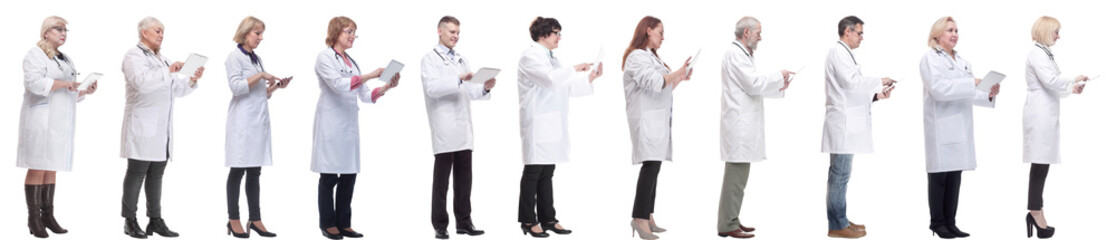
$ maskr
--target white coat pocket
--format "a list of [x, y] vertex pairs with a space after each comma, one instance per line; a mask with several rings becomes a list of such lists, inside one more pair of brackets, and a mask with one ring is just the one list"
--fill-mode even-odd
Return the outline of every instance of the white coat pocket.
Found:
[[957, 113], [939, 118], [936, 122], [936, 135], [938, 144], [942, 145], [955, 144], [964, 141], [965, 137], [964, 121], [963, 114]]
[[563, 136], [562, 116], [560, 111], [546, 112], [548, 113], [537, 114], [533, 116], [532, 125], [532, 132], [536, 143], [544, 143], [561, 141]]
[[130, 128], [133, 135], [140, 138], [151, 138], [156, 136], [157, 128], [157, 119], [140, 117], [136, 116], [132, 116], [131, 121]]
[[849, 134], [864, 133], [868, 131], [870, 126], [870, 118], [868, 108], [864, 106], [860, 106], [858, 107], [848, 107], [846, 113], [846, 129]]
[[665, 109], [661, 109], [659, 110], [654, 110], [641, 113], [640, 124], [640, 138], [644, 141], [651, 143], [663, 142], [669, 135], [670, 130], [668, 123], [669, 119], [665, 118], [666, 114]]

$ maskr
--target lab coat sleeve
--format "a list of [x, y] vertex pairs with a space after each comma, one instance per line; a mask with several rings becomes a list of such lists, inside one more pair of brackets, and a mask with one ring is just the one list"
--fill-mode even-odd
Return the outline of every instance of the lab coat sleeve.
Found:
[[52, 88], [55, 80], [46, 77], [47, 71], [47, 61], [46, 61], [33, 55], [33, 52], [29, 52], [23, 61], [24, 85], [27, 92], [44, 97], [50, 94]]
[[376, 103], [380, 96], [373, 96], [376, 95], [381, 95], [380, 88], [376, 88], [374, 89], [367, 86], [367, 84], [362, 84], [357, 88], [358, 92], [358, 97], [362, 102], [369, 103]]
[[437, 58], [431, 60], [431, 56], [427, 55], [422, 61], [420, 76], [423, 84], [425, 94], [432, 98], [439, 98], [460, 92], [461, 85], [459, 76], [441, 61]]
[[743, 91], [749, 95], [758, 96], [770, 96], [774, 97], [781, 96], [779, 89], [783, 88], [785, 83], [781, 72], [777, 72], [769, 74], [761, 74], [757, 72], [753, 62], [742, 59], [746, 57], [738, 54], [728, 56], [728, 60], [730, 75], [730, 79], [737, 82], [743, 89]]
[[172, 87], [173, 93], [175, 97], [183, 97], [190, 94], [197, 86], [197, 81], [192, 81], [189, 79], [193, 77], [193, 73], [188, 73], [188, 75], [170, 74], [172, 82]]
[[1048, 56], [1043, 51], [1032, 51], [1032, 52], [1028, 59], [1030, 65], [1034, 69], [1038, 82], [1049, 91], [1056, 93], [1059, 98], [1067, 97], [1071, 93], [1074, 80], [1070, 77], [1062, 76], [1059, 74], [1054, 62], [1050, 60]]
[[233, 96], [241, 96], [250, 93], [250, 86], [247, 81], [248, 76], [244, 76], [244, 67], [239, 60], [235, 58], [234, 54], [238, 54], [234, 52], [226, 60], [225, 64], [228, 83]]
[[[949, 78], [945, 77], [950, 63], [942, 61], [940, 57], [931, 54], [924, 55], [920, 65], [920, 72], [924, 87], [932, 98], [937, 101], [950, 101], [972, 99], [979, 94], [975, 84], [975, 79], [970, 77], [956, 78]], [[984, 94], [986, 102], [988, 94], [986, 91]]]
[[327, 89], [336, 93], [348, 92], [352, 90], [352, 77], [342, 77], [339, 68], [342, 66], [335, 66], [335, 60], [333, 56], [329, 54], [319, 54], [316, 61], [315, 67], [315, 71], [319, 79], [325, 83]]
[[572, 66], [554, 68], [547, 64], [546, 56], [538, 54], [527, 54], [520, 59], [519, 68], [522, 73], [530, 80], [542, 87], [548, 89], [555, 89], [566, 86], [571, 79], [575, 72]]
[[860, 92], [873, 94], [882, 92], [883, 88], [881, 78], [864, 76], [860, 71], [859, 67], [853, 63], [850, 56], [844, 56], [848, 53], [842, 53], [843, 49], [831, 51], [830, 62], [838, 79], [837, 83], [844, 89], [854, 92]]
[[570, 97], [576, 97], [592, 95], [594, 91], [592, 84], [589, 82], [588, 73], [584, 74], [574, 74], [573, 78], [568, 86], [569, 92]]
[[165, 68], [149, 66], [143, 52], [137, 51], [130, 51], [125, 56], [123, 63], [122, 70], [125, 76], [126, 83], [136, 89], [140, 94], [144, 95], [148, 94], [152, 91], [159, 88], [162, 83], [162, 79], [166, 73], [167, 69]]
[[988, 97], [990, 93], [979, 90], [976, 90], [976, 94], [973, 100], [974, 106], [978, 106], [982, 107], [993, 108], [995, 107], [996, 99], [995, 97], [991, 98]]
[[[465, 84], [466, 92], [470, 100], [489, 100], [491, 97], [491, 92], [484, 89], [484, 84]], [[471, 69], [468, 59], [462, 58], [464, 63], [465, 69]]]
[[665, 79], [663, 75], [656, 67], [657, 66], [654, 61], [655, 56], [649, 52], [643, 51], [632, 51], [629, 55], [624, 64], [624, 74], [629, 75], [634, 81], [636, 87], [647, 89], [657, 93], [665, 89], [664, 85]]

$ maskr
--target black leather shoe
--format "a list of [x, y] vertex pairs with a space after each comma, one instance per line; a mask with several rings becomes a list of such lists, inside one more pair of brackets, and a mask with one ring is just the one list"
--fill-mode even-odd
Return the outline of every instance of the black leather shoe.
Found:
[[137, 220], [134, 218], [126, 218], [125, 221], [124, 230], [124, 234], [125, 234], [133, 238], [142, 239], [146, 239], [147, 235], [138, 224]]
[[486, 232], [483, 230], [476, 229], [474, 225], [469, 221], [467, 221], [462, 224], [459, 224], [456, 228], [456, 233], [459, 234], [466, 234], [472, 236], [482, 235]]
[[345, 237], [352, 238], [362, 238], [363, 236], [363, 234], [353, 231], [348, 231], [344, 229], [339, 229], [339, 231], [340, 235]]
[[540, 223], [521, 223], [520, 225], [521, 229], [525, 235], [529, 233], [532, 237], [539, 238], [544, 238], [549, 237], [549, 234], [544, 230], [541, 232], [537, 232], [531, 231], [533, 227], [539, 224]]
[[948, 225], [950, 226], [946, 226], [948, 230], [956, 236], [956, 237], [961, 238], [969, 237], [971, 235], [967, 233], [960, 230], [957, 226], [953, 225]]
[[165, 222], [162, 218], [151, 218], [146, 228], [146, 235], [150, 236], [156, 233], [163, 237], [177, 237], [180, 235], [173, 231], [168, 228]]
[[448, 231], [445, 229], [436, 229], [435, 239], [449, 239]]
[[321, 231], [324, 237], [325, 237], [329, 239], [343, 239], [343, 236], [339, 234], [330, 234], [327, 230], [323, 229]]
[[231, 235], [237, 238], [248, 238], [250, 237], [250, 233], [247, 232], [247, 231], [240, 233], [235, 232], [232, 228], [231, 222], [227, 223], [227, 235]]
[[551, 231], [557, 234], [561, 234], [563, 235], [572, 233], [572, 230], [564, 229], [560, 229], [556, 228], [556, 226], [558, 222], [552, 222], [550, 223], [543, 223], [541, 227], [544, 231]]
[[[252, 230], [256, 231], [257, 235], [259, 235], [265, 237], [276, 237], [277, 235], [276, 233], [264, 231], [252, 224], [252, 221], [249, 221], [246, 227], [246, 229]], [[248, 232], [248, 230], [245, 231]]]

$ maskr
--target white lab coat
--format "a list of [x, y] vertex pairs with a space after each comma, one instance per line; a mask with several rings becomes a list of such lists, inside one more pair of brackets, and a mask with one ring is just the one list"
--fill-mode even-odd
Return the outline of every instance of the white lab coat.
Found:
[[450, 56], [444, 47], [439, 44], [425, 55], [422, 60], [421, 71], [427, 114], [431, 132], [432, 147], [435, 154], [460, 151], [473, 149], [473, 136], [470, 100], [486, 100], [490, 98], [490, 94], [484, 90], [484, 85], [465, 83], [458, 79], [460, 75], [470, 71], [469, 63], [459, 52], [455, 52], [454, 56]]
[[721, 72], [722, 82], [720, 140], [721, 160], [734, 163], [755, 162], [765, 160], [764, 97], [782, 97], [783, 91], [778, 90], [783, 88], [785, 82], [781, 72], [762, 74], [757, 71], [752, 53], [735, 40], [724, 55]]
[[535, 43], [521, 54], [517, 72], [520, 106], [520, 127], [522, 146], [523, 161], [525, 165], [542, 165], [564, 163], [569, 161], [570, 142], [568, 132], [568, 124], [569, 98], [593, 94], [593, 89], [586, 74], [576, 72], [572, 66], [562, 66], [547, 48]]
[[311, 171], [319, 173], [354, 174], [360, 172], [360, 154], [358, 110], [357, 99], [367, 103], [372, 103], [373, 89], [362, 83], [357, 89], [351, 89], [352, 77], [362, 74], [356, 62], [352, 59], [352, 66], [347, 66], [343, 58], [349, 56], [343, 56], [331, 48], [322, 51], [317, 57], [315, 68], [321, 91], [316, 109], [314, 126]]
[[1053, 59], [1053, 55], [1046, 46], [1036, 42], [1029, 55], [1026, 64], [1027, 97], [1023, 112], [1023, 133], [1024, 137], [1023, 158], [1025, 163], [1055, 164], [1060, 163], [1060, 128], [1059, 124], [1060, 108], [1060, 99], [1069, 96], [1073, 90], [1074, 80], [1072, 76], [1063, 76]]
[[25, 90], [21, 107], [19, 139], [17, 154], [17, 167], [38, 170], [61, 171], [70, 171], [72, 167], [76, 113], [76, 102], [83, 100], [78, 93], [63, 89], [51, 91], [55, 80], [66, 81], [75, 81], [76, 71], [71, 59], [62, 60], [55, 57], [48, 57], [40, 47], [34, 47], [24, 56], [23, 65]]
[[672, 161], [671, 122], [672, 118], [673, 86], [663, 88], [665, 75], [669, 74], [670, 70], [663, 62], [648, 49], [638, 49], [629, 53], [624, 65], [624, 73], [623, 77], [626, 102], [626, 108], [632, 145], [632, 164], [639, 164], [645, 161]]
[[170, 73], [169, 66], [171, 62], [164, 55], [156, 55], [141, 43], [126, 52], [122, 65], [122, 70], [125, 77], [126, 99], [122, 128], [121, 150], [120, 157], [130, 159], [161, 162], [169, 159], [172, 153], [173, 145], [172, 120], [173, 104], [176, 97], [182, 97], [188, 95], [196, 88], [198, 84], [191, 84], [189, 76]]
[[870, 109], [873, 98], [876, 94], [882, 92], [882, 85], [881, 78], [864, 76], [860, 71], [860, 67], [850, 49], [842, 42], [838, 41], [830, 50], [827, 56], [825, 72], [826, 76], [826, 113], [823, 131], [821, 152], [825, 153], [840, 154], [857, 154], [873, 152]]
[[238, 46], [236, 49], [232, 50], [226, 59], [225, 65], [229, 87], [232, 93], [227, 115], [225, 147], [225, 166], [239, 168], [267, 166], [272, 165], [270, 122], [267, 91], [267, 81], [262, 79], [253, 86], [248, 85], [247, 79], [256, 74], [264, 71], [261, 59], [257, 58], [257, 63], [252, 63], [251, 58]]
[[920, 69], [924, 92], [923, 96], [925, 152], [926, 156], [926, 172], [931, 173], [974, 170], [976, 166], [973, 118], [973, 106], [994, 107], [994, 99], [989, 100], [989, 93], [976, 88], [970, 63], [955, 52], [955, 59], [942, 49], [935, 49], [926, 53], [921, 60]]

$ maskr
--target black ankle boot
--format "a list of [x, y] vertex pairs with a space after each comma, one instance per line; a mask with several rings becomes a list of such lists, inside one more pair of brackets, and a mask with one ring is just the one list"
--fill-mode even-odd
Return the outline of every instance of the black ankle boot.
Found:
[[151, 218], [146, 228], [146, 232], [148, 236], [150, 236], [156, 233], [164, 237], [177, 237], [180, 235], [175, 232], [170, 230], [166, 225], [165, 221], [161, 218]]
[[42, 185], [25, 185], [25, 193], [28, 212], [28, 226], [30, 234], [38, 238], [45, 238], [49, 237], [43, 224], [41, 216], [41, 197]]
[[44, 184], [41, 193], [41, 203], [40, 207], [41, 211], [41, 220], [46, 228], [57, 234], [67, 233], [68, 231], [59, 225], [53, 214], [54, 210], [53, 204], [55, 188], [55, 184]]
[[136, 218], [125, 218], [124, 233], [125, 234], [133, 238], [142, 239], [147, 239], [147, 234], [142, 230], [137, 221]]
[[948, 225], [950, 226], [946, 226], [949, 231], [950, 232], [956, 236], [956, 237], [961, 238], [969, 237], [971, 235], [967, 233], [962, 231], [955, 225]]

